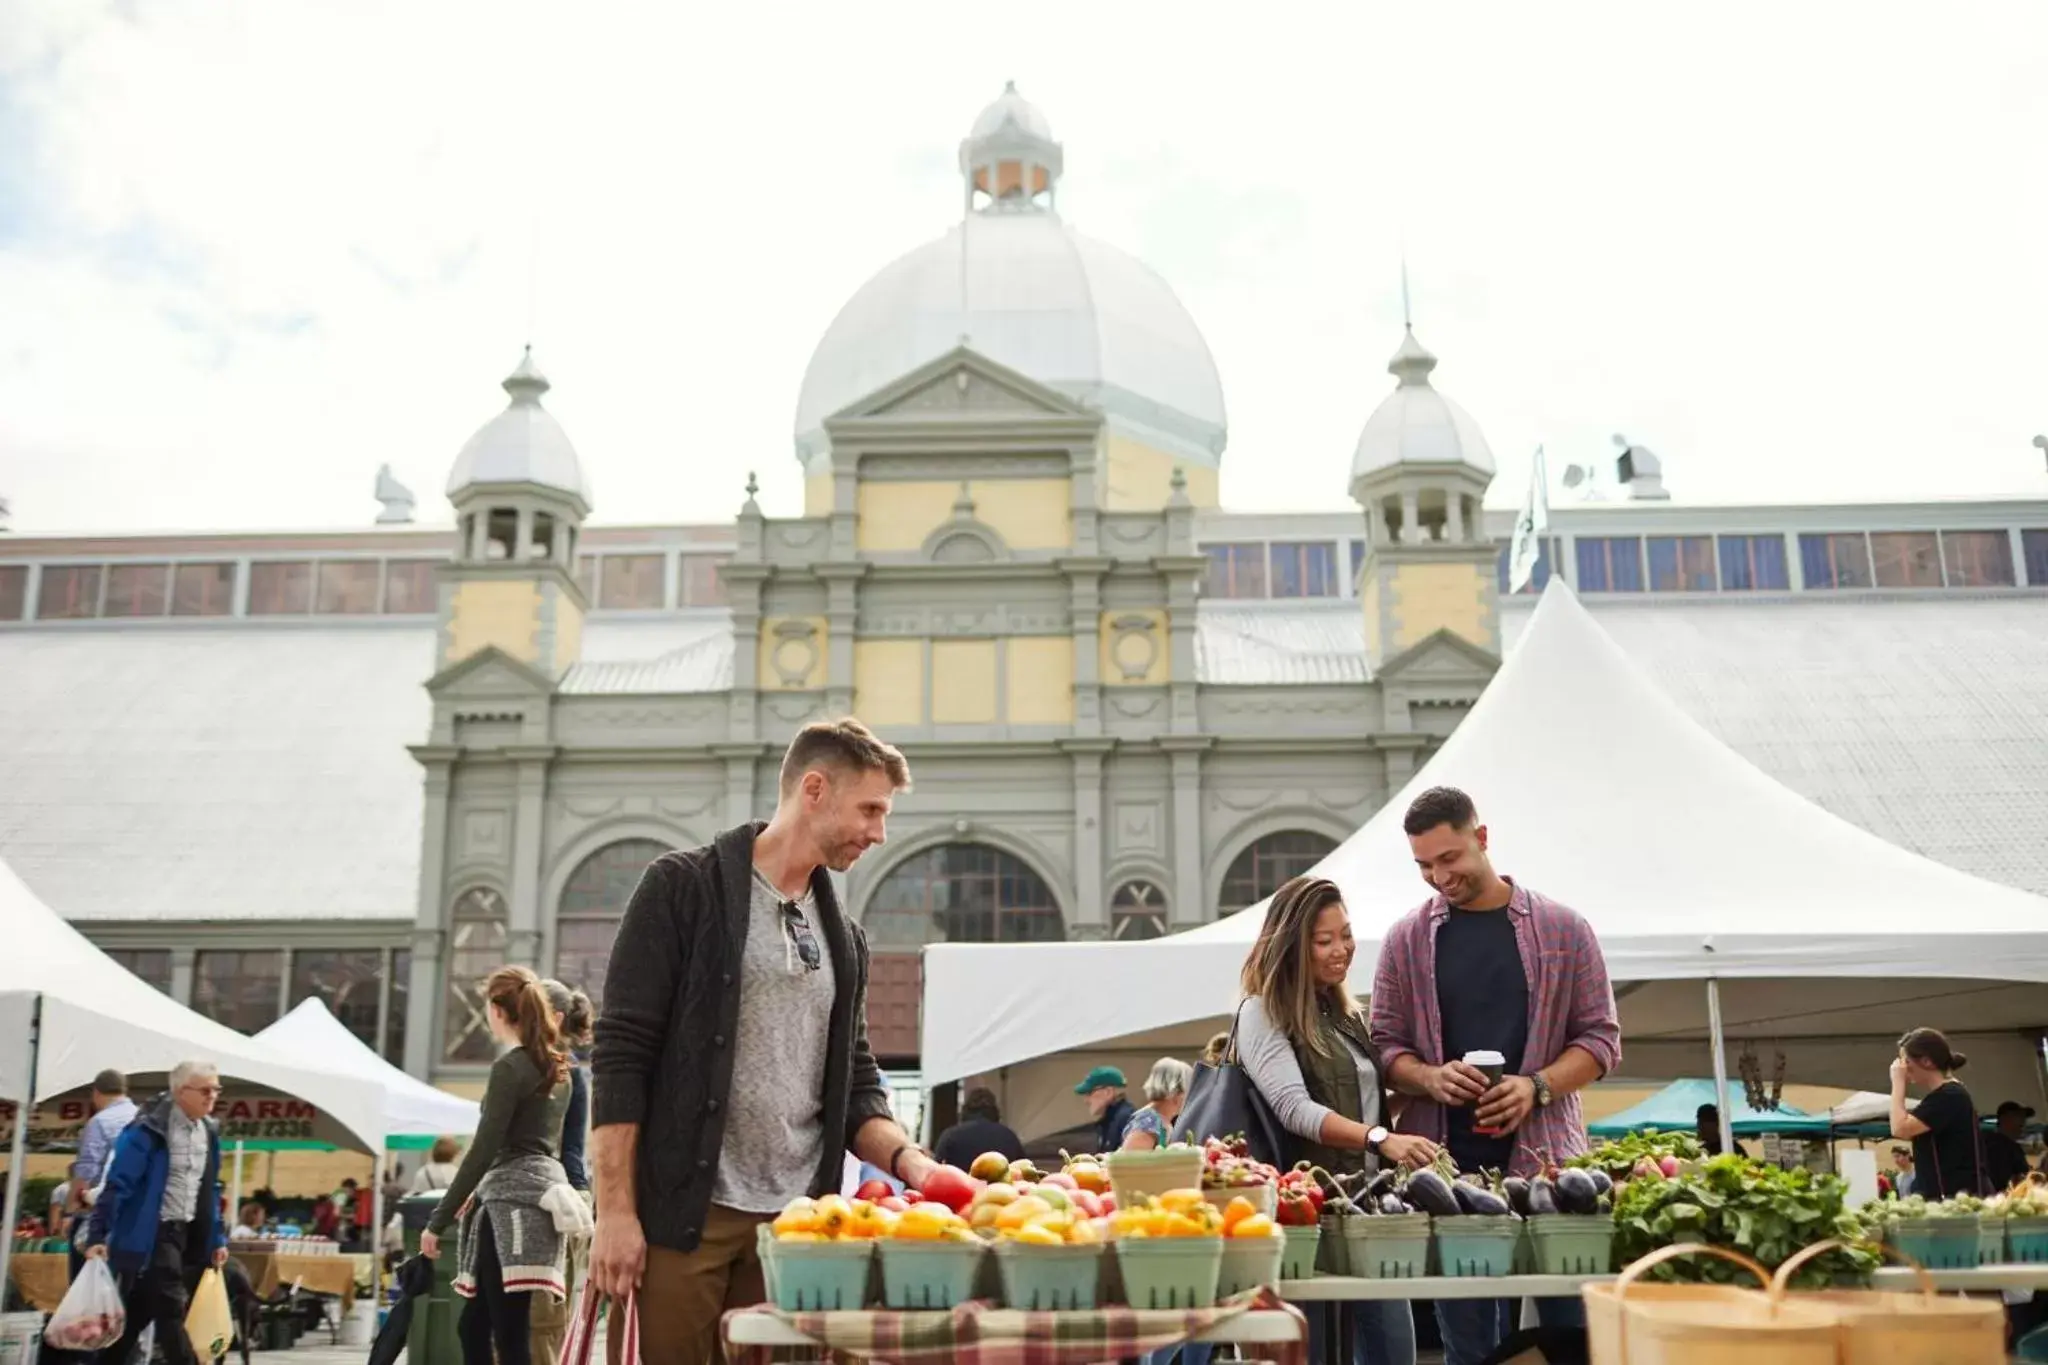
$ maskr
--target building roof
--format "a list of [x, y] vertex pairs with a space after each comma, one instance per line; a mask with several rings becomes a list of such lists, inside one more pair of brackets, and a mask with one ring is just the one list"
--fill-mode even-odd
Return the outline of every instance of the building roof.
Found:
[[1337, 600], [1296, 604], [1233, 604], [1206, 601], [1198, 607], [1195, 642], [1197, 675], [1201, 682], [1219, 685], [1279, 685], [1364, 683], [1370, 679], [1361, 613], [1356, 601]]
[[[1599, 624], [1666, 693], [1718, 738], [1792, 790], [1888, 841], [1970, 873], [2048, 895], [2048, 646], [2048, 599], [2037, 595], [1971, 596], [1950, 591], [1938, 597], [1845, 597], [1584, 599]], [[1503, 603], [1502, 620], [1512, 648], [1533, 598]]]
[[529, 349], [514, 372], [501, 383], [510, 397], [507, 408], [482, 426], [463, 447], [451, 470], [446, 490], [451, 498], [469, 486], [489, 484], [534, 484], [575, 494], [587, 508], [592, 504], [591, 487], [566, 433], [557, 420], [541, 406], [541, 398], [552, 386], [534, 363]]
[[422, 685], [434, 670], [435, 630], [430, 620], [317, 626], [153, 624], [117, 629], [12, 630], [0, 638], [0, 779], [0, 854], [43, 901], [72, 920], [393, 920], [410, 918], [416, 910], [423, 781], [405, 746], [427, 739], [431, 703]]
[[1040, 109], [1017, 91], [1014, 81], [1006, 82], [1004, 92], [982, 111], [975, 121], [968, 135], [970, 141], [990, 137], [1010, 124], [1031, 137], [1049, 142], [1053, 140], [1053, 132], [1049, 121]]
[[1495, 473], [1495, 462], [1479, 425], [1454, 402], [1434, 388], [1429, 377], [1438, 362], [1409, 329], [1386, 369], [1397, 378], [1397, 386], [1368, 418], [1355, 447], [1351, 473], [1353, 484], [1375, 473], [1401, 465], [1464, 466], [1486, 476]]
[[564, 677], [558, 690], [569, 695], [701, 693], [728, 690], [734, 682], [734, 643], [729, 612], [722, 609], [644, 619], [595, 622], [587, 626], [581, 656]]

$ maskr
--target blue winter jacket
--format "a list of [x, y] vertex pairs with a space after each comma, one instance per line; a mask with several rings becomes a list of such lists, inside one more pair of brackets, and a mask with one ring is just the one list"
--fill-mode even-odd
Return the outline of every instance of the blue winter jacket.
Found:
[[[118, 1271], [134, 1271], [147, 1265], [156, 1244], [169, 1168], [168, 1127], [172, 1099], [165, 1097], [146, 1109], [124, 1129], [116, 1145], [103, 1190], [92, 1211], [83, 1245], [106, 1245], [112, 1267]], [[204, 1122], [209, 1144], [196, 1202], [194, 1231], [204, 1237], [204, 1244], [216, 1252], [226, 1246], [225, 1228], [218, 1214], [221, 1196], [219, 1180], [220, 1143], [217, 1125], [210, 1119]]]

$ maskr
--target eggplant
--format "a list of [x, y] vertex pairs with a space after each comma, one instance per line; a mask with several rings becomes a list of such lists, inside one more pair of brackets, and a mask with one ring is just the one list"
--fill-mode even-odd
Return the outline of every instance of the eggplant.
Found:
[[1409, 1207], [1398, 1194], [1387, 1192], [1380, 1197], [1377, 1207], [1379, 1213], [1387, 1215], [1401, 1215], [1411, 1212]]
[[1528, 1212], [1532, 1216], [1557, 1214], [1559, 1210], [1553, 1185], [1548, 1179], [1539, 1176], [1529, 1181], [1528, 1198]]
[[1464, 1178], [1451, 1183], [1451, 1191], [1458, 1206], [1458, 1212], [1465, 1214], [1475, 1213], [1479, 1211], [1475, 1206], [1476, 1197], [1480, 1192], [1479, 1188]]
[[1476, 1189], [1466, 1202], [1468, 1213], [1498, 1217], [1508, 1215], [1511, 1211], [1508, 1202], [1490, 1190]]
[[1527, 1180], [1517, 1177], [1509, 1177], [1502, 1182], [1501, 1191], [1512, 1211], [1526, 1217], [1530, 1211], [1529, 1206], [1530, 1186]]
[[1593, 1181], [1598, 1194], [1603, 1197], [1611, 1194], [1613, 1187], [1613, 1181], [1607, 1172], [1601, 1169], [1592, 1169], [1588, 1173]]
[[1590, 1214], [1596, 1212], [1599, 1193], [1590, 1175], [1582, 1169], [1567, 1169], [1560, 1173], [1556, 1182], [1557, 1205], [1560, 1212], [1571, 1214]]
[[1448, 1183], [1433, 1170], [1420, 1170], [1411, 1175], [1405, 1188], [1406, 1201], [1417, 1210], [1441, 1216], [1453, 1216], [1459, 1214], [1462, 1210]]
[[1364, 1194], [1369, 1199], [1378, 1200], [1395, 1191], [1399, 1179], [1400, 1169], [1394, 1166], [1390, 1166], [1377, 1174], [1366, 1187]]

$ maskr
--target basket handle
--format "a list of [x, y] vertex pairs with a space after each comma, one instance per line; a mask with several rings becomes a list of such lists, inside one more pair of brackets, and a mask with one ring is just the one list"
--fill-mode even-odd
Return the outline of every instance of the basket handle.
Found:
[[1703, 1243], [1673, 1243], [1642, 1256], [1623, 1269], [1615, 1284], [1616, 1301], [1625, 1301], [1627, 1287], [1643, 1273], [1664, 1262], [1683, 1256], [1698, 1253], [1719, 1257], [1738, 1265], [1755, 1276], [1761, 1287], [1768, 1289], [1771, 1283], [1770, 1272], [1753, 1259], [1729, 1248]]
[[1924, 1297], [1932, 1299], [1938, 1292], [1933, 1278], [1919, 1261], [1888, 1243], [1829, 1239], [1811, 1245], [1794, 1254], [1781, 1264], [1768, 1286], [1773, 1299], [1781, 1298], [1787, 1291], [1792, 1275], [1806, 1263], [1832, 1250], [1867, 1249], [1874, 1250], [1902, 1264], [1913, 1271], [1918, 1281], [1918, 1286]]

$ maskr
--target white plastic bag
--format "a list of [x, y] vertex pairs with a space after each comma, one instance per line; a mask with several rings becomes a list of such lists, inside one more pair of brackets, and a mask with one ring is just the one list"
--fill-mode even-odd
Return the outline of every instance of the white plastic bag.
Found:
[[73, 1281], [44, 1332], [43, 1341], [56, 1349], [84, 1352], [103, 1350], [117, 1343], [126, 1328], [125, 1311], [117, 1283], [104, 1259], [88, 1259], [77, 1278]]

